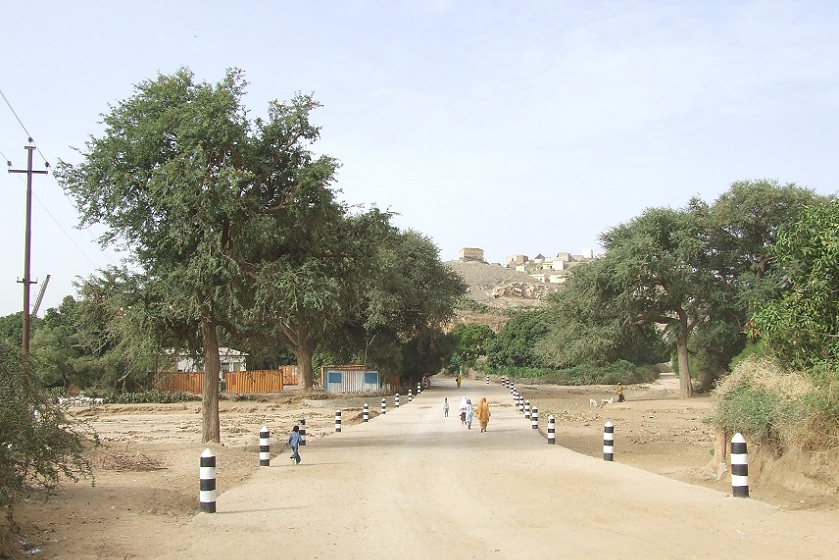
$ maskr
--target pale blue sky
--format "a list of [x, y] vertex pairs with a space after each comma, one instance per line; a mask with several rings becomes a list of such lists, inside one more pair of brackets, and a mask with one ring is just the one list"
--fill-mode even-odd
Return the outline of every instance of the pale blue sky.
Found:
[[[79, 160], [69, 146], [81, 147], [89, 134], [100, 134], [99, 117], [111, 104], [132, 94], [134, 84], [188, 65], [199, 79], [216, 83], [228, 67], [244, 68], [251, 85], [245, 102], [254, 115], [262, 115], [270, 99], [288, 100], [297, 91], [312, 92], [324, 106], [313, 115], [323, 134], [315, 149], [342, 161], [337, 187], [349, 204], [373, 203], [401, 214], [395, 224], [423, 232], [437, 243], [443, 260], [455, 260], [461, 247], [482, 247], [489, 261], [503, 262], [508, 255], [599, 250], [598, 235], [654, 206], [682, 207], [695, 194], [710, 203], [738, 179], [772, 178], [832, 194], [839, 190], [839, 48], [839, 2], [760, 2], [368, 1], [134, 1], [70, 2], [6, 2], [0, 34], [0, 87], [50, 163]], [[76, 212], [51, 175], [34, 179], [32, 277], [52, 276], [41, 312], [74, 292], [71, 282], [119, 259], [93, 242], [97, 232], [78, 231]], [[4, 248], [0, 266], [0, 316], [21, 310], [25, 187], [23, 176], [1, 173], [0, 180]], [[5, 103], [0, 99], [0, 152], [18, 168], [25, 167], [26, 135]]]

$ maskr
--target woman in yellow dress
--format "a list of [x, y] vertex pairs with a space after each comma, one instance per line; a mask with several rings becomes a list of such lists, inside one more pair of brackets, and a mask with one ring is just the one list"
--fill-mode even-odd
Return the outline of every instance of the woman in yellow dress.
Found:
[[481, 428], [481, 432], [486, 432], [489, 419], [491, 414], [488, 408], [487, 398], [483, 397], [480, 402], [478, 406], [477, 413], [479, 421]]

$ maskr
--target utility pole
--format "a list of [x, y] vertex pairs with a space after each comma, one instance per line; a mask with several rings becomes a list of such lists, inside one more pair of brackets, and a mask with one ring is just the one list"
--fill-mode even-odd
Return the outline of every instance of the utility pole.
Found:
[[28, 141], [30, 145], [24, 146], [28, 153], [28, 162], [26, 170], [17, 170], [11, 169], [11, 162], [8, 162], [9, 168], [9, 173], [27, 173], [26, 208], [24, 255], [24, 273], [23, 280], [17, 280], [23, 284], [22, 339], [22, 349], [24, 353], [29, 353], [30, 323], [30, 285], [33, 283], [30, 278], [31, 230], [32, 178], [34, 174], [47, 174], [46, 170], [37, 171], [33, 170], [33, 153], [36, 148], [33, 144], [34, 140], [30, 137]]

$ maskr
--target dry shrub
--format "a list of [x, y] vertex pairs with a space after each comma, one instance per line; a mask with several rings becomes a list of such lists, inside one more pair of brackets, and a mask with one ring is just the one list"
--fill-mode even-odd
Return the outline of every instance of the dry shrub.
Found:
[[771, 448], [778, 456], [788, 450], [811, 448], [818, 442], [812, 440], [817, 434], [811, 429], [820, 421], [812, 406], [816, 388], [807, 376], [798, 372], [786, 372], [776, 363], [765, 358], [751, 356], [736, 367], [733, 372], [719, 383], [715, 391], [717, 401], [711, 423], [729, 433], [741, 432], [746, 438]]
[[786, 372], [774, 361], [752, 355], [739, 364], [731, 374], [720, 381], [715, 388], [718, 399], [745, 386], [764, 389], [787, 399], [806, 399], [811, 395], [814, 389], [813, 383], [803, 374], [796, 372]]

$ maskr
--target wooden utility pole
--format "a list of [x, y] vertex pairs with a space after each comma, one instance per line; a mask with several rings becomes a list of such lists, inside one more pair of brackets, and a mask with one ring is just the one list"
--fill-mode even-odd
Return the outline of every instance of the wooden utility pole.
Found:
[[23, 279], [18, 282], [23, 284], [22, 339], [22, 348], [25, 353], [29, 353], [30, 323], [30, 285], [33, 283], [30, 278], [31, 228], [32, 178], [34, 174], [47, 174], [47, 170], [37, 171], [33, 170], [33, 153], [36, 148], [33, 144], [33, 138], [28, 139], [30, 145], [24, 146], [28, 153], [28, 162], [26, 170], [17, 170], [11, 169], [11, 162], [9, 162], [9, 173], [27, 173], [26, 208], [24, 255], [24, 274]]

